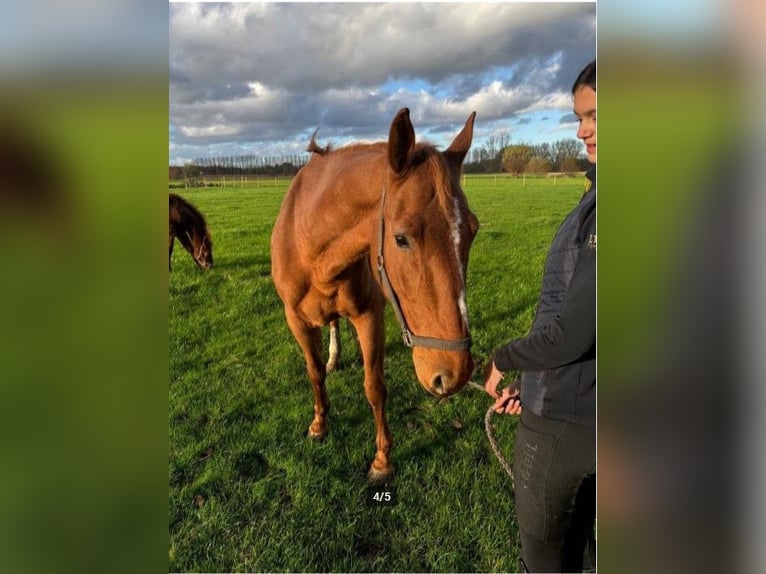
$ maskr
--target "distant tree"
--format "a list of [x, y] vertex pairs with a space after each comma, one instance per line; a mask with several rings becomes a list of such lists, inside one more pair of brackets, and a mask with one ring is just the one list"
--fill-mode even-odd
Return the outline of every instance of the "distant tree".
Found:
[[278, 168], [278, 173], [281, 175], [295, 175], [297, 172], [297, 167], [291, 162], [283, 162]]
[[554, 159], [554, 163], [559, 171], [577, 171], [576, 167], [571, 167], [577, 163], [577, 158], [583, 150], [583, 145], [581, 141], [573, 138], [566, 138], [557, 141], [553, 144], [552, 148]]
[[552, 145], [546, 142], [539, 144], [533, 146], [534, 152], [534, 157], [542, 158], [548, 162], [549, 166], [549, 171], [553, 169], [554, 163], [554, 157]]
[[548, 159], [536, 155], [530, 159], [526, 166], [525, 171], [528, 173], [547, 173], [551, 171], [551, 165]]
[[491, 159], [500, 153], [502, 149], [498, 146], [499, 142], [497, 138], [493, 135], [490, 135], [487, 139], [484, 146], [486, 153], [485, 155], [486, 159]]
[[508, 145], [502, 152], [502, 168], [509, 173], [517, 175], [523, 173], [527, 165], [534, 155], [534, 149], [531, 145], [525, 144]]
[[183, 166], [182, 171], [185, 185], [187, 188], [192, 187], [198, 187], [200, 184], [200, 171], [199, 167], [190, 163], [188, 163]]
[[510, 134], [504, 132], [498, 135], [490, 135], [487, 139], [484, 146], [483, 171], [489, 173], [496, 173], [502, 171], [502, 158], [503, 150], [510, 145]]
[[560, 165], [559, 170], [563, 172], [571, 172], [580, 171], [580, 166], [578, 161], [576, 157], [567, 157], [562, 161]]

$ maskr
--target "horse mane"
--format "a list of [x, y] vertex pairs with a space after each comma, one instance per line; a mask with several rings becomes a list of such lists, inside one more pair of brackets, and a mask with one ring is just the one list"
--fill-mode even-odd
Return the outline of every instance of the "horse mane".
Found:
[[410, 157], [410, 169], [425, 164], [430, 173], [431, 178], [435, 185], [435, 189], [437, 200], [443, 212], [449, 221], [454, 217], [454, 210], [452, 188], [450, 180], [451, 173], [445, 158], [434, 145], [426, 143], [417, 143]]
[[[416, 144], [410, 157], [408, 169], [415, 168], [425, 163], [435, 183], [437, 200], [447, 219], [453, 218], [452, 187], [449, 180], [450, 172], [447, 164], [442, 154], [432, 144], [421, 142]], [[387, 142], [377, 142], [369, 144], [355, 143], [333, 150], [331, 142], [324, 147], [319, 146], [316, 142], [316, 138], [319, 128], [317, 128], [312, 135], [307, 151], [313, 154], [323, 156], [333, 151], [350, 152], [361, 147], [378, 147], [383, 148], [387, 147]]]
[[[195, 206], [177, 194], [169, 193], [169, 198], [170, 202], [177, 210], [182, 219], [191, 219], [195, 221], [198, 225], [204, 229], [204, 233], [206, 237], [210, 238], [210, 236], [205, 217]], [[187, 216], [184, 218], [184, 211]], [[188, 217], [191, 213], [191, 218]]]
[[315, 139], [319, 129], [318, 127], [313, 133], [308, 147], [307, 151], [311, 153], [315, 153], [321, 156], [331, 151], [332, 147], [332, 143], [329, 143], [323, 148], [317, 144]]

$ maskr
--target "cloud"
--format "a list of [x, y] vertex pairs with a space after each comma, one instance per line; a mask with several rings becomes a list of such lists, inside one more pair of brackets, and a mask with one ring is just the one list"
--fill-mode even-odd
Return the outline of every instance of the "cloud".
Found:
[[567, 3], [352, 3], [320, 4], [310, 3], [204, 4], [174, 3], [170, 5], [170, 114], [172, 143], [205, 153], [205, 146], [222, 143], [285, 146], [299, 140], [303, 147], [315, 127], [327, 138], [385, 138], [391, 120], [399, 108], [409, 106], [417, 132], [454, 135], [471, 112], [476, 110], [479, 122], [495, 122], [525, 111], [571, 108], [570, 86], [577, 72], [595, 55], [595, 4]]

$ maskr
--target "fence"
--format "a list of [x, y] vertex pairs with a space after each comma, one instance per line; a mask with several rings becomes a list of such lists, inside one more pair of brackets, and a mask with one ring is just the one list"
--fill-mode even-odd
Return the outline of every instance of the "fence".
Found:
[[[184, 188], [217, 187], [224, 188], [274, 186], [284, 183], [289, 183], [295, 176], [287, 175], [205, 175], [191, 178], [170, 180], [169, 188]], [[585, 172], [552, 172], [541, 174], [528, 174], [514, 175], [506, 173], [486, 174], [462, 174], [462, 184], [464, 189], [469, 182], [478, 182], [491, 183], [496, 186], [510, 180], [521, 180], [524, 188], [528, 180], [532, 182], [545, 180], [551, 183], [554, 188], [560, 180], [584, 179]]]
[[198, 176], [191, 178], [185, 178], [171, 179], [169, 183], [169, 189], [176, 189], [205, 188], [213, 187], [224, 188], [267, 187], [271, 187], [290, 182], [294, 176], [286, 175], [210, 175], [208, 176]]
[[534, 181], [546, 180], [548, 181], [552, 180], [552, 185], [555, 187], [558, 181], [563, 179], [566, 180], [576, 179], [585, 177], [585, 172], [556, 172], [516, 175], [505, 173], [485, 174], [463, 174], [462, 179], [463, 188], [466, 186], [467, 180], [474, 181], [492, 182], [494, 186], [508, 180], [522, 180], [522, 185], [526, 186], [527, 180]]

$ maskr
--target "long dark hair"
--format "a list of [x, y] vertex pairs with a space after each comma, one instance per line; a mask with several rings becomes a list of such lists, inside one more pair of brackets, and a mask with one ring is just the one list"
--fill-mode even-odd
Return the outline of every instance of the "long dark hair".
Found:
[[572, 90], [572, 95], [582, 86], [589, 86], [596, 92], [596, 60], [594, 60], [582, 70], [575, 81]]

